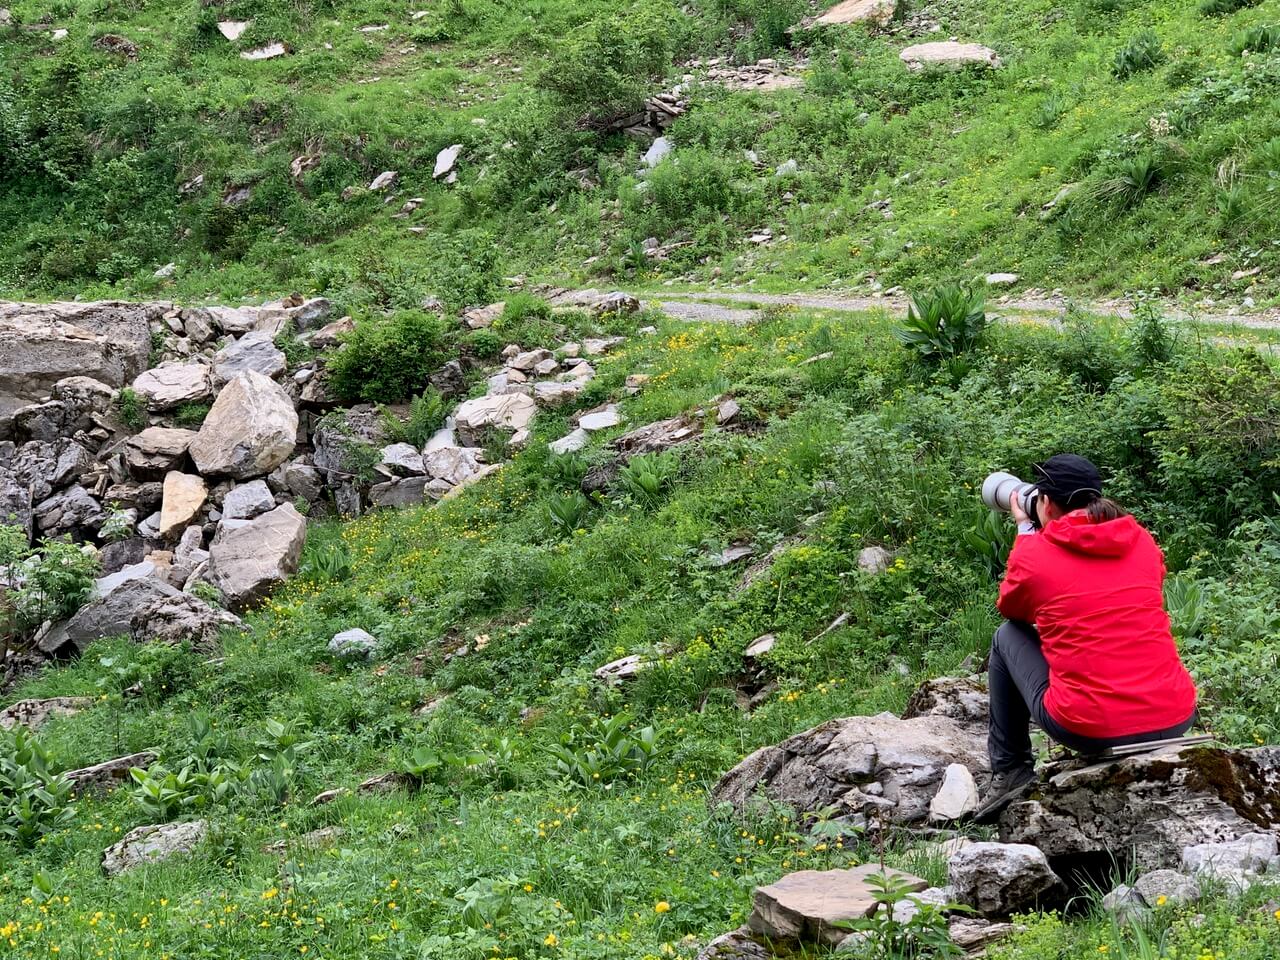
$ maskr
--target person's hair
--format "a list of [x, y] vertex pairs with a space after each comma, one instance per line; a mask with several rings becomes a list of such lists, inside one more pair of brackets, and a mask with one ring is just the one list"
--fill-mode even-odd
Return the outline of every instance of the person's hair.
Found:
[[[1128, 515], [1127, 511], [1114, 500], [1106, 497], [1098, 497], [1082, 507], [1076, 508], [1084, 510], [1090, 523], [1100, 523], [1118, 519]], [[1049, 495], [1050, 500], [1064, 512], [1073, 512], [1071, 508]]]

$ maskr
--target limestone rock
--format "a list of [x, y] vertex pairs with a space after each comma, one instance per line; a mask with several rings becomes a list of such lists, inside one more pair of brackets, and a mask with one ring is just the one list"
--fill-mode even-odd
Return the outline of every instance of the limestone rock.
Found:
[[284, 478], [286, 486], [291, 493], [313, 503], [321, 498], [324, 489], [323, 478], [318, 469], [308, 464], [295, 462], [287, 465], [284, 469]]
[[989, 705], [989, 696], [985, 683], [973, 678], [943, 677], [926, 681], [919, 686], [910, 699], [902, 715], [904, 720], [916, 717], [939, 716], [948, 717], [960, 723], [986, 729], [988, 723]]
[[419, 476], [392, 480], [372, 486], [369, 491], [369, 502], [371, 506], [399, 509], [420, 506], [429, 500], [439, 500], [456, 487], [444, 480], [432, 479], [425, 476]]
[[462, 148], [462, 144], [453, 144], [439, 151], [436, 158], [432, 175], [434, 179], [453, 176]]
[[34, 733], [50, 720], [59, 717], [69, 717], [88, 709], [93, 705], [94, 701], [92, 697], [72, 697], [65, 696], [43, 699], [31, 699], [20, 701], [0, 710], [0, 730], [9, 730], [21, 725]]
[[343, 338], [353, 332], [355, 328], [354, 321], [349, 315], [326, 325], [317, 331], [311, 336], [310, 345], [317, 349], [329, 349], [337, 347], [341, 343]]
[[773, 952], [757, 941], [749, 928], [744, 926], [714, 939], [705, 946], [698, 954], [696, 960], [773, 960]]
[[977, 786], [968, 768], [960, 764], [953, 764], [948, 766], [941, 785], [929, 805], [929, 820], [935, 822], [949, 822], [959, 820], [978, 809], [980, 801]]
[[133, 382], [133, 389], [146, 400], [148, 408], [154, 411], [170, 410], [182, 404], [203, 401], [212, 395], [212, 388], [209, 368], [205, 363], [168, 361], [139, 375]]
[[[81, 651], [91, 642], [108, 637], [132, 635], [134, 615], [157, 599], [177, 596], [179, 592], [155, 576], [143, 579], [132, 579], [125, 581], [105, 595], [90, 600], [68, 621], [64, 640]], [[54, 653], [57, 649], [51, 643], [40, 645], [43, 652]]]
[[65, 534], [88, 536], [95, 532], [105, 516], [101, 506], [88, 492], [85, 488], [77, 484], [38, 503], [32, 509], [32, 517], [40, 533], [45, 536], [57, 536]]
[[151, 349], [150, 322], [159, 320], [164, 310], [163, 305], [110, 302], [68, 302], [44, 304], [0, 302], [0, 418], [33, 401], [42, 399], [58, 381], [75, 376], [89, 377], [116, 389], [132, 382], [146, 368]]
[[254, 331], [234, 340], [215, 354], [213, 371], [216, 382], [225, 383], [241, 373], [252, 370], [268, 378], [275, 379], [285, 372], [287, 365], [284, 353], [275, 346], [272, 334], [261, 331]]
[[66, 777], [74, 785], [76, 794], [91, 792], [105, 792], [129, 780], [129, 771], [133, 768], [147, 769], [157, 760], [157, 755], [149, 750], [115, 758], [88, 767], [66, 772]]
[[502, 429], [513, 433], [528, 426], [537, 410], [532, 398], [518, 394], [480, 397], [465, 401], [454, 412], [457, 433], [460, 440], [470, 446], [478, 446], [485, 432], [491, 428]]
[[606, 664], [594, 671], [594, 675], [597, 680], [608, 682], [618, 682], [632, 679], [650, 666], [650, 662], [640, 655], [632, 655], [615, 660]]
[[385, 474], [392, 476], [419, 476], [427, 472], [424, 465], [422, 454], [413, 446], [407, 443], [395, 443], [382, 448], [380, 467]]
[[117, 589], [130, 581], [147, 579], [157, 575], [155, 563], [145, 560], [135, 563], [124, 567], [111, 574], [96, 579], [90, 595], [90, 599], [98, 599], [107, 597]]
[[175, 539], [194, 519], [204, 505], [208, 495], [208, 488], [202, 477], [173, 471], [167, 474], [164, 481], [160, 523], [160, 536], [167, 540]]
[[1000, 819], [1000, 838], [1006, 841], [1035, 844], [1052, 859], [1105, 856], [1120, 850], [1131, 851], [1134, 866], [1147, 871], [1179, 864], [1184, 847], [1228, 841], [1266, 829], [1280, 829], [1280, 747], [1260, 747], [1245, 750], [1204, 746], [1174, 747], [1052, 774], [1043, 778], [1032, 798], [1011, 804]]
[[328, 645], [328, 652], [343, 659], [370, 659], [376, 655], [380, 645], [378, 639], [361, 628], [352, 628], [336, 634], [330, 641]]
[[586, 446], [589, 441], [589, 434], [580, 427], [560, 439], [549, 444], [550, 451], [557, 455], [561, 455], [580, 450]]
[[661, 136], [655, 139], [641, 158], [641, 162], [645, 168], [650, 169], [654, 168], [674, 151], [674, 145], [667, 137]]
[[816, 24], [837, 25], [862, 22], [868, 22], [883, 27], [890, 23], [896, 11], [896, 0], [845, 0], [828, 10], [816, 19]]
[[579, 428], [589, 433], [613, 428], [621, 424], [622, 418], [618, 407], [612, 403], [603, 408], [583, 415], [578, 420]]
[[161, 476], [178, 466], [197, 434], [193, 431], [183, 429], [160, 427], [149, 427], [127, 439], [124, 450], [125, 462], [132, 476], [144, 479], [153, 479]]
[[451, 487], [461, 484], [472, 478], [482, 469], [484, 451], [478, 448], [462, 447], [442, 447], [430, 451], [422, 459], [425, 473], [431, 478], [446, 481]]
[[[753, 896], [753, 909], [747, 924], [753, 932], [773, 941], [794, 941], [834, 946], [849, 936], [849, 929], [835, 924], [869, 916], [879, 905], [867, 881], [882, 871], [878, 864], [867, 864], [847, 870], [801, 871], [786, 875], [773, 884], [755, 889]], [[890, 868], [888, 875], [917, 891], [926, 889], [928, 882]]]
[[189, 453], [203, 475], [224, 475], [244, 479], [265, 475], [287, 460], [295, 448], [299, 419], [287, 395], [280, 386], [260, 373], [249, 371], [237, 376], [223, 387], [197, 435], [189, 446]]
[[273, 42], [263, 46], [247, 50], [241, 51], [239, 58], [252, 61], [259, 61], [277, 58], [288, 54], [288, 49], [283, 42]]
[[466, 311], [463, 315], [464, 321], [470, 329], [482, 329], [487, 328], [502, 315], [505, 310], [505, 302], [497, 302], [486, 306]]
[[368, 189], [371, 192], [384, 192], [398, 185], [400, 177], [398, 171], [384, 171], [376, 176], [369, 184]]
[[236, 529], [230, 530], [210, 547], [209, 581], [218, 589], [232, 611], [242, 609], [261, 598], [275, 586], [296, 572], [306, 536], [306, 520], [291, 504], [286, 503]]
[[224, 629], [242, 626], [240, 619], [227, 611], [213, 607], [196, 597], [185, 592], [155, 598], [136, 610], [131, 621], [131, 629], [136, 641], [174, 646], [187, 643], [195, 650], [208, 653], [218, 650], [219, 636]]
[[143, 825], [131, 831], [121, 840], [104, 851], [102, 864], [106, 874], [113, 877], [145, 865], [159, 863], [178, 855], [189, 855], [195, 851], [208, 835], [208, 823], [202, 820], [154, 825]]
[[1155, 908], [1161, 905], [1161, 898], [1166, 903], [1178, 907], [1191, 905], [1199, 900], [1202, 894], [1200, 886], [1195, 879], [1170, 868], [1148, 872], [1139, 877], [1133, 884], [1133, 889], [1149, 907]]
[[238, 485], [227, 492], [223, 499], [221, 510], [224, 519], [252, 519], [275, 508], [275, 499], [266, 481], [260, 479]]
[[875, 545], [863, 548], [858, 554], [858, 566], [860, 571], [870, 574], [879, 574], [885, 572], [892, 562], [892, 554], [881, 546]]
[[712, 792], [711, 803], [727, 802], [743, 811], [757, 793], [791, 806], [803, 814], [834, 806], [840, 817], [858, 826], [873, 826], [881, 820], [897, 824], [922, 824], [951, 764], [959, 764], [976, 773], [980, 782], [988, 776], [985, 724], [959, 721], [940, 713], [902, 719], [886, 713], [875, 716], [836, 719], [796, 735], [778, 745], [756, 751], [723, 776]]
[[544, 406], [553, 407], [572, 401], [582, 393], [583, 384], [574, 382], [540, 382], [533, 385], [533, 396], [536, 402]]
[[1247, 833], [1231, 841], [1190, 845], [1182, 849], [1181, 870], [1194, 876], [1222, 882], [1241, 891], [1247, 889], [1255, 878], [1280, 864], [1280, 859], [1277, 855], [1277, 839], [1273, 833]]
[[694, 421], [685, 417], [677, 417], [671, 419], [655, 422], [629, 432], [611, 441], [610, 446], [628, 457], [667, 450], [675, 446], [695, 439], [701, 435], [701, 431]]
[[619, 291], [615, 291], [604, 296], [592, 306], [593, 313], [599, 317], [625, 315], [633, 314], [639, 311], [642, 305], [640, 300], [632, 294]]
[[30, 489], [8, 473], [0, 470], [0, 524], [16, 526], [22, 530], [29, 542], [32, 536], [33, 530], [32, 500]]
[[1129, 886], [1124, 884], [1120, 884], [1101, 898], [1100, 905], [1104, 911], [1111, 915], [1121, 922], [1141, 922], [1149, 916], [1150, 911], [1144, 899]]
[[1006, 917], [1014, 913], [1028, 910], [1063, 893], [1065, 888], [1041, 850], [1028, 844], [1012, 844], [981, 842], [969, 846], [953, 855], [949, 863], [948, 876], [957, 901], [971, 906], [983, 916], [992, 919]]
[[240, 37], [250, 25], [252, 21], [239, 21], [227, 20], [217, 22], [218, 31], [229, 41], [237, 41]]
[[1015, 933], [1015, 925], [1005, 922], [993, 922], [973, 917], [952, 917], [949, 924], [949, 935], [953, 943], [962, 950], [972, 953]]
[[1002, 64], [995, 51], [979, 44], [950, 41], [941, 41], [912, 45], [902, 50], [898, 55], [909, 71], [922, 71], [928, 69], [956, 70], [971, 65], [987, 68], [998, 68]]

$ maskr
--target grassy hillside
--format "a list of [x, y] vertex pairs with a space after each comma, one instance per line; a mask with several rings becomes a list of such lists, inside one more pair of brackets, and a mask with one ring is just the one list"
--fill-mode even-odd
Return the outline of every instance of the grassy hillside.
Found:
[[[617, 397], [631, 426], [693, 410], [728, 392], [742, 407], [741, 422], [645, 464], [656, 484], [620, 482], [591, 501], [574, 496], [584, 471], [606, 458], [601, 441], [582, 454], [551, 457], [544, 443], [564, 434], [567, 415], [541, 414], [530, 449], [464, 496], [437, 506], [313, 528], [302, 573], [255, 614], [214, 663], [190, 651], [107, 642], [5, 695], [90, 694], [101, 702], [40, 734], [59, 769], [156, 747], [166, 770], [222, 771], [223, 793], [177, 785], [163, 804], [135, 788], [80, 802], [78, 815], [26, 848], [10, 844], [0, 876], [0, 952], [16, 956], [692, 958], [701, 943], [743, 920], [752, 887], [804, 866], [848, 865], [875, 855], [870, 847], [804, 831], [784, 809], [746, 826], [706, 806], [706, 787], [750, 750], [832, 717], [900, 708], [917, 679], [945, 673], [984, 648], [997, 621], [992, 601], [1010, 528], [989, 518], [975, 491], [985, 473], [1072, 448], [1104, 464], [1109, 488], [1153, 528], [1169, 556], [1169, 606], [1182, 649], [1202, 689], [1207, 726], [1230, 743], [1275, 742], [1280, 710], [1274, 683], [1280, 575], [1280, 529], [1275, 521], [1280, 375], [1253, 354], [1221, 351], [1152, 320], [1126, 331], [1083, 316], [1062, 331], [1018, 326], [993, 328], [987, 346], [940, 366], [922, 365], [891, 336], [896, 317], [776, 313], [749, 329], [664, 322], [603, 360], [581, 406]], [[1280, 928], [1262, 887], [1242, 901], [1218, 895], [1192, 912], [1160, 911], [1148, 933], [1165, 944], [1158, 956], [1262, 960], [1280, 951]], [[98, 867], [102, 849], [135, 825], [200, 814], [214, 830], [201, 855], [107, 880]], [[1139, 955], [1133, 936], [1088, 913], [1070, 922], [1046, 915], [995, 955], [1010, 960]], [[343, 664], [325, 652], [333, 633], [358, 625], [384, 641], [376, 664]], [[389, 771], [414, 774], [416, 785], [312, 805], [311, 796]], [[744, 565], [720, 566], [715, 557], [729, 544], [751, 543], [758, 558], [780, 544], [774, 563], [743, 588]], [[653, 660], [631, 684], [611, 688], [592, 679], [595, 667], [628, 653]], [[902, 835], [891, 838], [889, 858], [937, 881], [945, 872]], [[872, 544], [893, 552], [886, 573], [861, 573], [857, 553]], [[779, 640], [761, 664], [743, 660], [743, 647], [767, 631]], [[651, 376], [638, 396], [622, 395], [626, 375]], [[329, 826], [343, 833], [313, 849], [304, 837]], [[846, 625], [814, 640], [840, 611]], [[757, 709], [739, 701], [764, 690]]]
[[[0, 43], [0, 290], [10, 295], [164, 295], [181, 299], [258, 297], [295, 290], [327, 293], [349, 309], [412, 305], [432, 294], [455, 306], [492, 298], [504, 275], [522, 274], [588, 283], [722, 282], [780, 288], [859, 283], [874, 276], [885, 288], [1010, 270], [1035, 286], [1108, 294], [1141, 287], [1200, 296], [1270, 298], [1277, 257], [1280, 118], [1272, 108], [1280, 64], [1277, 0], [1196, 3], [1167, 0], [909, 0], [887, 32], [857, 26], [786, 32], [811, 11], [801, 0], [704, 0], [678, 7], [663, 0], [517, 3], [459, 0], [408, 7], [383, 2], [132, 0], [17, 0]], [[693, 82], [690, 109], [669, 132], [677, 150], [642, 183], [637, 175], [643, 144], [596, 132], [599, 122], [697, 70], [686, 64], [716, 54], [737, 62], [807, 59], [804, 88], [761, 95]], [[897, 58], [904, 45], [951, 36], [992, 46], [1006, 63], [1000, 71], [910, 75]], [[431, 178], [436, 152], [453, 143], [464, 145], [456, 186]], [[237, 54], [273, 40], [289, 44], [292, 55], [255, 63]], [[359, 189], [384, 170], [401, 172], [394, 199]], [[215, 28], [218, 20], [252, 19], [246, 34], [230, 43]], [[103, 51], [102, 35], [126, 37], [137, 54]], [[746, 237], [766, 227], [779, 239], [758, 247]], [[649, 237], [666, 247], [666, 260], [643, 255]], [[177, 277], [158, 281], [151, 273], [174, 260]], [[403, 220], [393, 215], [413, 197], [423, 204]], [[1047, 212], [1041, 209], [1070, 184], [1080, 185]], [[774, 168], [791, 159], [798, 172], [779, 178]], [[295, 178], [289, 165], [307, 155], [310, 166]]]

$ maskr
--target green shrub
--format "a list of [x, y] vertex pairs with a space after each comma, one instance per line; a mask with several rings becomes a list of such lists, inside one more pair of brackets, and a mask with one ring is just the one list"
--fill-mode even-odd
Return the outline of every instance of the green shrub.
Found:
[[45, 835], [65, 828], [76, 815], [76, 807], [71, 795], [72, 785], [64, 775], [53, 772], [48, 753], [28, 730], [20, 726], [10, 730], [0, 730], [0, 835], [21, 847], [30, 847]]
[[1224, 16], [1259, 4], [1262, 0], [1202, 0], [1198, 11], [1204, 16]]
[[911, 349], [922, 359], [934, 362], [956, 357], [974, 350], [984, 342], [987, 320], [984, 295], [978, 290], [957, 285], [946, 285], [913, 295], [904, 324], [895, 331], [899, 342]]
[[116, 400], [122, 423], [132, 431], [137, 432], [142, 430], [147, 424], [146, 408], [145, 402], [139, 394], [130, 387], [125, 387], [119, 391]]
[[1134, 35], [1114, 56], [1112, 66], [1112, 74], [1118, 79], [1126, 79], [1137, 73], [1153, 68], [1163, 62], [1165, 57], [1159, 38], [1152, 30], [1144, 30]]
[[180, 427], [197, 431], [203, 423], [211, 408], [209, 404], [201, 403], [188, 403], [178, 406], [174, 413], [174, 421]]
[[650, 508], [656, 506], [674, 483], [680, 467], [678, 456], [672, 452], [663, 452], [634, 457], [619, 471], [618, 482], [621, 489], [634, 501], [641, 506]]
[[1280, 25], [1272, 24], [1268, 25], [1259, 25], [1246, 29], [1238, 31], [1231, 37], [1228, 47], [1229, 51], [1235, 56], [1239, 56], [1247, 52], [1256, 54], [1270, 51], [1280, 45]]
[[505, 344], [502, 337], [492, 329], [477, 329], [470, 334], [467, 341], [471, 352], [477, 358], [488, 360], [498, 357]]
[[580, 492], [575, 491], [553, 497], [548, 504], [548, 514], [554, 526], [562, 535], [569, 535], [582, 526], [590, 510], [590, 501]]
[[335, 394], [344, 402], [396, 403], [422, 390], [430, 374], [448, 358], [445, 343], [445, 325], [441, 317], [416, 310], [403, 310], [386, 317], [368, 318], [357, 321], [353, 330], [343, 338], [342, 346], [328, 359], [327, 367]]
[[[0, 564], [16, 575], [17, 586], [9, 589], [7, 599], [15, 612], [19, 628], [29, 632], [48, 620], [58, 620], [70, 617], [80, 608], [91, 593], [99, 565], [96, 556], [68, 540], [51, 540], [43, 540], [37, 549], [0, 557]], [[4, 547], [3, 554], [13, 552]]]
[[402, 420], [390, 410], [384, 407], [381, 411], [386, 434], [389, 442], [406, 443], [420, 449], [425, 446], [428, 440], [443, 426], [447, 416], [447, 405], [439, 392], [432, 388], [428, 389], [410, 401], [407, 419]]
[[657, 731], [651, 726], [636, 730], [630, 729], [634, 719], [624, 712], [610, 718], [577, 725], [549, 750], [555, 760], [555, 771], [563, 778], [585, 787], [602, 786], [623, 777], [643, 773], [662, 753]]
[[669, 0], [644, 0], [630, 9], [591, 20], [571, 33], [558, 48], [538, 80], [540, 86], [555, 96], [561, 109], [570, 120], [590, 125], [602, 124], [634, 111], [669, 69], [680, 42], [679, 29], [684, 18]]
[[1157, 189], [1163, 179], [1163, 170], [1161, 165], [1151, 153], [1143, 153], [1136, 156], [1120, 160], [1116, 165], [1114, 174], [1100, 182], [1094, 194], [1098, 199], [1114, 201], [1123, 209], [1135, 206]]

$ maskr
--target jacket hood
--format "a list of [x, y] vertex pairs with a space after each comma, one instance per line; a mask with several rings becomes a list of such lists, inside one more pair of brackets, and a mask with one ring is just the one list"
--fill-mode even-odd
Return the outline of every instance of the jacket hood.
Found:
[[1093, 523], [1083, 511], [1076, 511], [1052, 521], [1043, 529], [1042, 534], [1051, 542], [1077, 553], [1094, 556], [1113, 557], [1124, 556], [1133, 549], [1143, 531], [1137, 521], [1130, 515], [1108, 521]]

